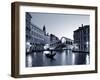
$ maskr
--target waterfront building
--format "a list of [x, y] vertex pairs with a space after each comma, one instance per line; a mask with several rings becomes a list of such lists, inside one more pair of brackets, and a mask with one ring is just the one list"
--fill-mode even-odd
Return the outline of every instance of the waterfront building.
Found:
[[60, 45], [58, 43], [60, 42], [59, 38], [53, 34], [50, 34], [50, 46], [54, 48], [58, 47]]
[[50, 43], [54, 43], [58, 41], [60, 39], [58, 37], [53, 34], [50, 34]]
[[31, 24], [31, 34], [32, 42], [31, 40], [32, 43], [41, 44], [45, 44], [45, 41], [44, 36], [45, 38], [43, 30], [41, 29], [37, 26], [35, 24]]
[[[32, 49], [34, 50], [38, 50], [43, 49], [43, 48], [45, 44], [49, 44], [50, 40], [50, 39], [49, 35], [46, 35], [46, 32], [44, 30], [44, 26], [43, 29], [41, 29], [36, 25], [32, 23], [31, 24], [31, 40], [33, 47]], [[46, 28], [45, 29], [46, 31]]]
[[91, 26], [87, 25], [83, 25], [82, 23], [82, 26], [78, 28], [78, 29], [74, 31], [74, 36], [73, 34], [74, 39], [74, 43], [77, 48], [77, 50], [82, 51], [89, 51], [90, 43], [89, 45], [90, 41], [90, 36], [89, 27]]
[[31, 24], [31, 20], [32, 16], [31, 17], [30, 13], [26, 12], [26, 42], [30, 42], [31, 36], [30, 34], [31, 30], [31, 26], [30, 28]]
[[33, 50], [38, 50], [36, 49], [40, 50], [38, 49], [43, 49], [43, 47], [45, 44], [49, 44], [50, 42], [50, 36], [46, 34], [46, 28], [44, 24], [43, 29], [39, 28], [38, 26], [33, 23], [35, 22], [31, 22], [31, 19], [32, 17], [30, 13], [26, 12], [26, 44], [27, 42], [30, 43], [32, 51]]

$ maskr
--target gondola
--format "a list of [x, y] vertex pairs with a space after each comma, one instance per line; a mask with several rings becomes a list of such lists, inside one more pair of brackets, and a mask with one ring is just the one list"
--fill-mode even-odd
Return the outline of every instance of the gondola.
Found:
[[57, 54], [55, 53], [51, 53], [53, 54], [47, 53], [49, 54], [45, 54], [48, 58], [52, 58]]

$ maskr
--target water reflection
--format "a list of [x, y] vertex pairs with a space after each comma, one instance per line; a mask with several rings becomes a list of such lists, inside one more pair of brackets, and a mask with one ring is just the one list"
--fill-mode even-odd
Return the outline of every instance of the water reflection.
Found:
[[86, 64], [90, 64], [90, 57], [88, 53], [86, 56]]
[[28, 67], [32, 67], [32, 56], [31, 55], [27, 55], [26, 60], [26, 64], [27, 62], [26, 66]]
[[57, 54], [53, 57], [51, 58], [50, 58], [45, 55], [51, 52], [50, 51], [36, 52], [31, 53], [27, 55], [26, 56], [26, 67], [35, 67], [39, 66], [37, 67], [42, 66], [50, 66], [65, 65], [76, 65], [85, 64], [89, 64], [90, 62], [90, 57], [88, 53], [79, 53], [73, 52], [70, 50], [65, 50], [61, 51], [57, 51], [53, 52]]

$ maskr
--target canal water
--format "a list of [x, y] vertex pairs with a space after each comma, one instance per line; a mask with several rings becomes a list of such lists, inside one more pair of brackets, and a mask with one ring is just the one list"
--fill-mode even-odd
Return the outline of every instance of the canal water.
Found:
[[[44, 66], [55, 66], [70, 65], [78, 65], [87, 64], [85, 65], [89, 64], [90, 60], [89, 62], [90, 58], [90, 57], [88, 53], [83, 53], [73, 52], [70, 50], [64, 50], [62, 51], [55, 51], [56, 55], [52, 58], [47, 57], [45, 51], [41, 52], [33, 52], [29, 54], [26, 55], [26, 67], [37, 67], [41, 66], [39, 67]], [[49, 50], [48, 52], [50, 52]]]

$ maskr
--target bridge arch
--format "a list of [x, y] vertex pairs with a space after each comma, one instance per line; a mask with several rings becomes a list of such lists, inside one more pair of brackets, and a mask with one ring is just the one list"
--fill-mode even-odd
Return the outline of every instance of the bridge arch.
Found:
[[61, 37], [61, 39], [60, 39], [62, 43], [68, 44], [72, 44], [73, 42], [74, 41], [70, 39], [65, 37]]
[[61, 39], [61, 43], [66, 43], [67, 39], [66, 37], [61, 37], [60, 41]]

